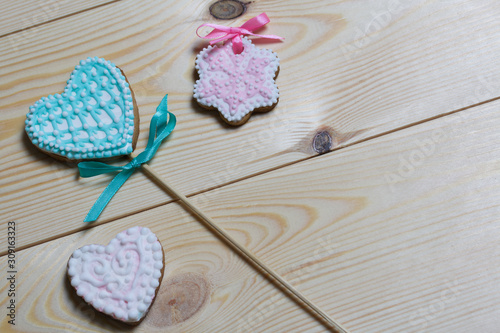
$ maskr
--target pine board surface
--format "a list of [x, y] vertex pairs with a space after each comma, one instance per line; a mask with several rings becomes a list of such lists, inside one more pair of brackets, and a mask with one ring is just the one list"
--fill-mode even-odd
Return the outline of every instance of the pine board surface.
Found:
[[[0, 30], [0, 183], [0, 207], [3, 223], [13, 219], [21, 230], [17, 237], [23, 286], [50, 283], [44, 288], [21, 289], [23, 306], [18, 312], [25, 331], [108, 330], [112, 324], [105, 320], [89, 323], [89, 313], [64, 285], [65, 262], [78, 243], [106, 243], [115, 233], [137, 224], [157, 227], [163, 244], [171, 243], [173, 275], [190, 272], [217, 280], [208, 297], [211, 301], [187, 321], [168, 327], [173, 331], [221, 331], [215, 324], [219, 319], [227, 322], [227, 331], [321, 331], [325, 328], [235, 255], [141, 172], [134, 174], [112, 200], [97, 223], [85, 226], [81, 221], [112, 176], [79, 179], [74, 165], [57, 162], [33, 148], [23, 130], [27, 108], [42, 96], [61, 91], [72, 69], [81, 58], [97, 55], [111, 60], [123, 69], [136, 94], [141, 116], [141, 132], [137, 151], [145, 148], [149, 121], [163, 95], [169, 93], [169, 108], [178, 118], [178, 125], [150, 165], [277, 271], [353, 332], [464, 332], [480, 328], [480, 332], [495, 332], [499, 310], [496, 298], [499, 273], [494, 263], [497, 216], [498, 116], [500, 89], [500, 28], [498, 22], [500, 7], [496, 1], [441, 1], [336, 1], [258, 1], [249, 3], [246, 14], [236, 20], [216, 21], [208, 13], [209, 2], [141, 1], [57, 2], [57, 15], [30, 27], [24, 19], [9, 23], [13, 16], [30, 17], [35, 6], [7, 1]], [[201, 110], [191, 99], [196, 53], [207, 44], [193, 33], [205, 21], [235, 26], [265, 11], [272, 21], [262, 32], [285, 36], [285, 43], [254, 41], [260, 46], [274, 49], [282, 60], [277, 81], [281, 94], [279, 105], [270, 113], [252, 116], [248, 123], [236, 129], [225, 126], [215, 113]], [[318, 148], [334, 151], [320, 157], [312, 148], [316, 135], [331, 136], [332, 143]], [[6, 270], [7, 233], [0, 233], [0, 269]], [[166, 216], [178, 230], [171, 235], [164, 222]], [[139, 326], [138, 331], [154, 330], [154, 324]], [[33, 258], [46, 258], [43, 265]]]
[[[37, 30], [37, 27], [49, 22], [68, 16], [77, 14], [83, 11], [88, 10], [120, 0], [84, 0], [25, 0], [21, 1], [11, 0], [1, 0], [2, 11], [0, 13], [0, 36], [11, 36], [7, 39], [10, 47], [15, 50], [23, 43], [29, 41], [24, 36], [31, 35]], [[29, 28], [34, 29], [28, 33], [21, 31]]]
[[[164, 94], [169, 93], [169, 109], [178, 116], [179, 125], [152, 162], [155, 169], [186, 195], [191, 195], [314, 156], [312, 140], [319, 131], [332, 135], [332, 147], [341, 147], [494, 98], [499, 96], [500, 45], [496, 42], [500, 37], [500, 28], [496, 23], [500, 8], [496, 2], [412, 2], [395, 9], [388, 5], [392, 2], [366, 4], [361, 1], [321, 4], [314, 2], [256, 2], [250, 5], [246, 16], [225, 24], [240, 24], [250, 17], [264, 11], [273, 19], [264, 32], [285, 36], [286, 42], [261, 44], [275, 50], [281, 58], [281, 72], [277, 81], [281, 91], [280, 103], [272, 112], [252, 117], [248, 123], [237, 129], [225, 127], [214, 113], [202, 111], [192, 101], [193, 65], [196, 53], [205, 43], [193, 33], [202, 22], [213, 21], [207, 13], [208, 4], [165, 1], [120, 1], [40, 26], [31, 43], [21, 45], [18, 50], [0, 49], [2, 128], [0, 163], [0, 184], [7, 194], [1, 198], [0, 205], [6, 220], [13, 219], [30, 226], [31, 233], [25, 235], [22, 246], [26, 246], [81, 229], [81, 221], [110, 178], [106, 176], [83, 180], [77, 178], [76, 170], [42, 155], [30, 144], [22, 130], [27, 109], [39, 97], [62, 90], [71, 70], [82, 57], [97, 55], [111, 59], [124, 70], [136, 93], [141, 115], [141, 133], [138, 150], [144, 148], [150, 117]], [[158, 206], [172, 200], [141, 174], [136, 174], [119, 192], [102, 215], [100, 223]], [[373, 13], [385, 13], [392, 19], [364, 37], [358, 31], [376, 24]], [[68, 25], [81, 27], [70, 32], [65, 30]], [[42, 229], [38, 224], [40, 220], [46, 221]]]
[[[500, 118], [497, 112], [500, 102], [496, 101], [485, 105], [428, 122], [263, 175], [193, 197], [195, 202], [238, 240], [342, 324], [354, 332], [468, 332], [477, 328], [482, 332], [493, 332], [500, 324], [496, 315], [500, 310], [498, 299], [500, 271], [495, 263], [498, 253], [497, 240], [500, 235], [498, 224], [499, 203], [498, 160], [500, 139], [497, 134]], [[135, 225], [145, 223], [156, 232], [165, 248], [167, 267], [164, 282], [184, 274], [196, 274], [198, 286], [211, 286], [202, 307], [191, 305], [184, 311], [200, 313], [171, 326], [157, 314], [162, 305], [176, 299], [182, 314], [182, 296], [163, 297], [137, 331], [168, 329], [174, 331], [220, 331], [220, 321], [227, 332], [253, 332], [324, 331], [321, 326], [267, 282], [175, 203], [160, 207], [27, 249], [19, 252], [21, 285], [32, 286], [37, 280], [43, 288], [21, 289], [20, 311], [27, 316], [20, 320], [27, 331], [42, 331], [41, 326], [56, 331], [64, 329], [82, 330], [93, 310], [79, 303], [65, 280], [67, 259], [74, 249], [90, 243], [105, 244], [117, 233]], [[107, 331], [114, 322], [100, 317], [87, 327], [93, 331]], [[36, 313], [51, 312], [49, 319]]]

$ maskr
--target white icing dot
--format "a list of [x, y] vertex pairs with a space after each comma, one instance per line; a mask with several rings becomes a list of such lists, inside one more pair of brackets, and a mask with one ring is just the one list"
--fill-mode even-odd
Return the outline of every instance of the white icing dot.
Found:
[[150, 243], [153, 243], [157, 240], [154, 234], [152, 234], [147, 237], [147, 241]]
[[52, 107], [52, 105], [51, 104], [47, 102], [45, 105], [46, 108], [48, 109]]
[[85, 292], [84, 288], [78, 288], [77, 291], [77, 295], [81, 296], [81, 297], [83, 296]]
[[108, 245], [107, 247], [106, 245], [105, 251], [107, 254], [111, 254], [113, 252], [114, 248], [110, 245]]
[[78, 250], [75, 250], [72, 256], [77, 259], [80, 258], [82, 253], [80, 249], [76, 249]]
[[73, 278], [71, 281], [71, 285], [76, 288], [77, 287], [79, 286], [81, 282], [80, 279], [76, 278]]
[[103, 101], [102, 101], [98, 104], [102, 107], [105, 107], [106, 105], [107, 104]]
[[128, 315], [128, 319], [134, 321], [139, 318], [139, 312], [135, 309], [133, 309], [129, 311]]
[[73, 126], [70, 126], [69, 129], [70, 132], [73, 132], [75, 130]]
[[150, 286], [154, 288], [157, 288], [159, 285], [159, 281], [157, 280], [153, 280], [150, 282]]
[[103, 308], [105, 304], [102, 300], [98, 299], [96, 300], [94, 300], [93, 306], [98, 309], [98, 310]]
[[111, 304], [107, 304], [104, 308], [103, 310], [104, 312], [105, 313], [109, 315], [111, 315], [113, 312], [114, 308]]
[[156, 260], [160, 260], [162, 259], [162, 255], [161, 252], [155, 252], [153, 256], [154, 259]]

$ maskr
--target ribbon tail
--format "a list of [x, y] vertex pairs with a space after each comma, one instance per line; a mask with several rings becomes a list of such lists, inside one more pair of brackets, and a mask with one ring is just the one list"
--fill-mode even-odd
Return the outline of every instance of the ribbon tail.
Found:
[[270, 20], [267, 15], [266, 13], [261, 13], [261, 14], [249, 20], [240, 27], [251, 31], [256, 30], [270, 22]]
[[249, 35], [255, 36], [257, 37], [269, 39], [283, 40], [286, 38], [282, 37], [275, 35], [263, 35], [259, 34], [249, 33]]
[[100, 215], [103, 210], [112, 198], [124, 183], [132, 174], [135, 170], [135, 167], [130, 169], [126, 169], [118, 174], [113, 179], [99, 197], [85, 218], [84, 222], [94, 222]]
[[78, 165], [79, 172], [81, 177], [86, 178], [107, 173], [124, 170], [122, 166], [111, 166], [101, 162], [89, 161], [81, 162]]

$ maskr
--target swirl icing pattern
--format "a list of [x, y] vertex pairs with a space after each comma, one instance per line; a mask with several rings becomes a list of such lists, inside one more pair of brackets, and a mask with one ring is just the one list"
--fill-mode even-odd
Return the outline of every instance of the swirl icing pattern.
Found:
[[261, 108], [270, 108], [278, 102], [279, 91], [274, 79], [278, 71], [279, 61], [277, 54], [270, 50], [257, 48], [251, 41], [244, 37], [242, 39], [244, 48], [242, 54], [235, 54], [232, 48], [232, 42], [226, 43], [222, 46], [210, 46], [204, 49], [197, 55], [195, 67], [198, 71], [200, 78], [194, 86], [194, 97], [201, 106], [218, 109], [222, 116], [230, 123], [237, 123], [254, 110]]
[[83, 60], [77, 65], [72, 73], [62, 94], [56, 94], [43, 97], [30, 107], [27, 116], [25, 129], [33, 144], [44, 151], [70, 159], [87, 159], [112, 157], [129, 154], [133, 151], [134, 142], [134, 105], [132, 92], [121, 70], [112, 63], [102, 58], [95, 57]]
[[88, 245], [74, 251], [68, 263], [68, 274], [71, 284], [75, 289], [77, 294], [99, 311], [127, 323], [136, 323], [143, 319], [153, 302], [163, 274], [163, 252], [162, 247], [155, 234], [150, 229], [142, 227], [133, 227], [117, 235], [107, 246], [97, 245]]

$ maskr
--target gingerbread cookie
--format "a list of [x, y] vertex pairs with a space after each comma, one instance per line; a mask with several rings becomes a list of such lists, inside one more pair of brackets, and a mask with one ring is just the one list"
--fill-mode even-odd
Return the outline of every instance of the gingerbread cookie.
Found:
[[117, 235], [107, 246], [97, 245], [88, 245], [74, 251], [69, 260], [67, 273], [71, 284], [75, 289], [77, 294], [97, 310], [127, 324], [136, 325], [142, 321], [154, 301], [161, 282], [164, 270], [164, 256], [163, 249], [155, 234], [150, 229], [142, 227], [133, 227]]
[[58, 159], [78, 161], [91, 159], [110, 158], [129, 154], [134, 150], [139, 132], [139, 116], [133, 93], [122, 71], [111, 62], [97, 57], [89, 57], [76, 66], [69, 79], [63, 93], [43, 97], [30, 107], [27, 116], [25, 129], [33, 144], [42, 151]]
[[274, 80], [279, 70], [279, 59], [276, 54], [270, 50], [257, 48], [251, 41], [244, 37], [242, 39], [244, 48], [241, 54], [234, 54], [231, 41], [221, 46], [210, 46], [201, 51], [196, 59], [196, 67], [199, 77], [194, 87], [194, 96], [199, 104], [205, 108], [218, 110], [222, 118], [230, 125], [240, 125], [246, 122], [253, 112], [263, 112], [268, 111], [275, 107], [279, 98], [279, 90]]

